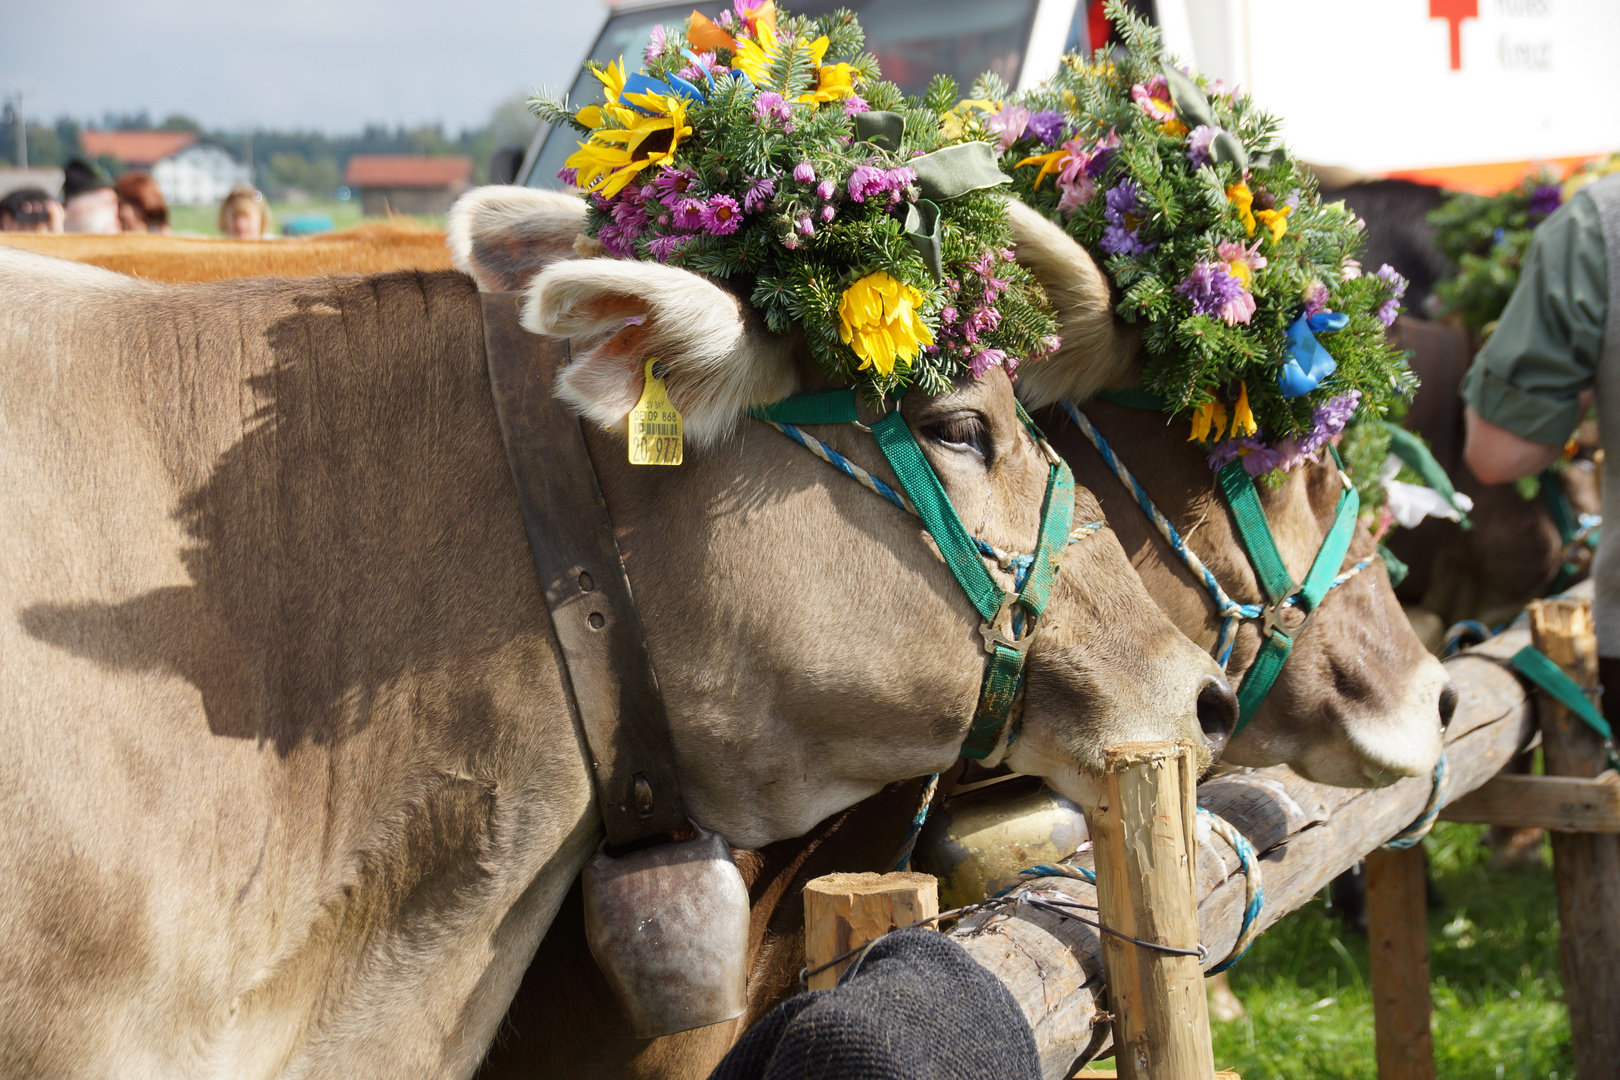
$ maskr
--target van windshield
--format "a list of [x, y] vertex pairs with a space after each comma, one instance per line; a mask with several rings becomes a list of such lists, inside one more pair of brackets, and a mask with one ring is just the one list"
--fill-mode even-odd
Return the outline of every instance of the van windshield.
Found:
[[[907, 94], [922, 94], [936, 73], [952, 76], [963, 93], [979, 74], [992, 71], [1014, 86], [1038, 0], [847, 0], [802, 0], [789, 6], [793, 14], [822, 15], [841, 7], [851, 9], [859, 16], [867, 35], [866, 48], [878, 59], [884, 78], [897, 83]], [[655, 25], [681, 25], [695, 6], [689, 2], [615, 13], [608, 19], [589, 57], [602, 65], [624, 58], [627, 68], [637, 68]], [[578, 132], [553, 128], [547, 135], [526, 182], [531, 186], [554, 188], [565, 159], [577, 148]], [[602, 84], [582, 68], [569, 90], [569, 102], [576, 107], [598, 101]], [[697, 3], [694, 8], [714, 18], [730, 4]]]

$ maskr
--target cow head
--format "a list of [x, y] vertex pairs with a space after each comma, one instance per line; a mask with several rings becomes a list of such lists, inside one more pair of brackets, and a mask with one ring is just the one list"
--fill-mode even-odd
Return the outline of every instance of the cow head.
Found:
[[[557, 392], [579, 412], [616, 530], [666, 702], [683, 786], [695, 818], [743, 846], [798, 834], [894, 780], [943, 770], [955, 760], [974, 711], [986, 662], [978, 617], [919, 522], [745, 412], [823, 382], [798, 341], [767, 333], [748, 304], [712, 281], [680, 269], [645, 263], [571, 256], [583, 209], [578, 200], [500, 189], [471, 195], [453, 217], [453, 245], [481, 282], [520, 283], [478, 263], [478, 250], [509, 252], [511, 232], [552, 237], [550, 252], [530, 252], [524, 326], [570, 339], [571, 360], [557, 378]], [[1176, 630], [1147, 594], [1111, 533], [1105, 528], [1070, 546], [1027, 663], [1022, 714], [988, 760], [1045, 777], [1070, 796], [1092, 801], [1103, 747], [1126, 740], [1181, 739], [1221, 746], [1235, 721], [1235, 704], [1217, 664]], [[1005, 551], [1030, 551], [1035, 544], [1048, 471], [1047, 459], [1019, 421], [1009, 380], [998, 371], [936, 397], [908, 393], [901, 411], [967, 530]], [[643, 365], [650, 355], [664, 361], [668, 393], [685, 418], [685, 463], [664, 468], [628, 465], [624, 420], [643, 390]], [[832, 448], [894, 484], [872, 435], [849, 423], [809, 429]], [[1076, 524], [1101, 519], [1096, 499], [1081, 489], [1074, 508]]]
[[[1271, 694], [1224, 755], [1229, 762], [1253, 766], [1287, 763], [1309, 779], [1344, 786], [1378, 786], [1431, 771], [1440, 752], [1442, 731], [1458, 700], [1440, 663], [1424, 649], [1403, 614], [1379, 559], [1330, 593], [1301, 634]], [[1241, 603], [1261, 602], [1261, 589], [1202, 452], [1160, 415], [1091, 400], [1100, 390], [1140, 384], [1136, 334], [1115, 321], [1108, 280], [1083, 248], [1042, 216], [1017, 201], [1011, 203], [1019, 260], [1036, 275], [1059, 311], [1064, 346], [1049, 362], [1020, 373], [1020, 397], [1036, 409], [1064, 400], [1084, 405], [1087, 414], [1228, 594]], [[1082, 434], [1054, 407], [1036, 416], [1083, 483], [1097, 492], [1122, 543], [1152, 593], [1179, 628], [1207, 648], [1214, 647], [1222, 624], [1201, 581], [1190, 573]], [[1282, 556], [1295, 581], [1302, 580], [1333, 521], [1342, 481], [1331, 459], [1294, 470], [1279, 487], [1260, 486], [1264, 509]], [[1252, 620], [1240, 631], [1228, 668], [1235, 675], [1247, 670], [1261, 646], [1260, 630]], [[1375, 555], [1374, 541], [1359, 527], [1345, 564], [1346, 568]]]

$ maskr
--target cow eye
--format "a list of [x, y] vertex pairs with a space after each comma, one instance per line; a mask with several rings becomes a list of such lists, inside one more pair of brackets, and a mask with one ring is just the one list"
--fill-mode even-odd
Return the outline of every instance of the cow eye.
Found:
[[923, 434], [936, 442], [955, 449], [970, 450], [980, 455], [988, 463], [991, 457], [991, 450], [988, 428], [982, 417], [975, 413], [962, 413], [943, 418], [927, 424], [922, 428]]

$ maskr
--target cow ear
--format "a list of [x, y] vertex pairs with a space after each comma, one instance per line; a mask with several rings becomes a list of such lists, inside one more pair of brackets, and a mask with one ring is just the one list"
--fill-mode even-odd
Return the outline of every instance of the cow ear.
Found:
[[667, 365], [666, 386], [673, 404], [681, 411], [686, 439], [699, 447], [727, 436], [749, 408], [771, 403], [795, 393], [798, 383], [793, 339], [769, 333], [751, 307], [702, 276], [656, 263], [609, 259], [592, 259], [556, 264], [540, 273], [528, 290], [521, 314], [522, 324], [532, 332], [570, 337], [571, 361], [558, 377], [556, 393], [584, 417], [608, 430], [620, 430], [643, 392], [645, 360], [655, 357]]
[[481, 292], [520, 292], [544, 267], [559, 260], [575, 258], [581, 253], [575, 245], [584, 232], [585, 204], [579, 197], [561, 192], [495, 184], [471, 190], [459, 198], [448, 213], [447, 238], [453, 265], [473, 278]]
[[1038, 279], [1058, 317], [1061, 346], [1051, 357], [1019, 368], [1019, 396], [1033, 409], [1065, 398], [1079, 403], [1105, 388], [1136, 385], [1140, 379], [1137, 361], [1140, 332], [1115, 318], [1109, 281], [1087, 251], [1059, 227], [1022, 202], [1012, 198], [1009, 208], [1017, 261]]

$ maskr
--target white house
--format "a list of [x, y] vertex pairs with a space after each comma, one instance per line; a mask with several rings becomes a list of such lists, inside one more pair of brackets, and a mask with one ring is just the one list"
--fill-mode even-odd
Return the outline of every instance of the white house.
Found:
[[227, 149], [211, 143], [198, 143], [186, 147], [156, 162], [150, 170], [169, 205], [199, 206], [219, 204], [235, 184], [252, 182], [252, 171], [249, 165], [239, 162]]

